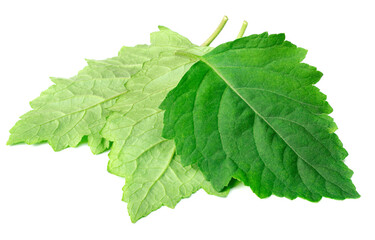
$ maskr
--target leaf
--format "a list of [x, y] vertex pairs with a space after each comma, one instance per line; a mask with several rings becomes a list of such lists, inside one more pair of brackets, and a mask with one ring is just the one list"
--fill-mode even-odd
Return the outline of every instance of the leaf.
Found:
[[[113, 142], [109, 157], [108, 171], [119, 176], [125, 177], [126, 183], [123, 189], [123, 200], [128, 203], [128, 211], [132, 221], [134, 222], [163, 206], [173, 208], [181, 199], [186, 198], [201, 188], [205, 189], [207, 193], [225, 197], [228, 191], [219, 193], [214, 190], [209, 182], [205, 180], [203, 174], [194, 166], [182, 166], [179, 156], [176, 155], [174, 141], [162, 139], [163, 117], [164, 112], [158, 108], [170, 89], [174, 88], [182, 77], [192, 64], [192, 60], [175, 55], [176, 50], [164, 51], [160, 56], [145, 63], [142, 70], [130, 78], [126, 84], [127, 91], [116, 103], [110, 110], [115, 112], [111, 114], [102, 132], [103, 136]], [[180, 47], [187, 47], [186, 51], [198, 51], [203, 54], [209, 48], [198, 48], [191, 44]]]
[[[51, 87], [30, 104], [35, 109], [24, 115], [11, 131], [11, 135], [8, 145], [23, 142], [30, 144], [46, 141], [57, 151], [70, 146], [77, 146], [80, 142], [87, 141], [94, 153], [100, 153], [111, 147], [110, 160], [108, 170], [112, 173], [127, 179], [124, 189], [124, 200], [129, 202], [128, 209], [133, 222], [164, 205], [172, 208], [183, 198], [187, 198], [202, 187], [209, 193], [224, 197], [229, 191], [216, 192], [196, 167], [183, 167], [175, 153], [174, 142], [161, 138], [163, 113], [158, 107], [170, 89], [174, 88], [183, 75], [192, 66], [192, 61], [182, 57], [174, 56], [177, 49], [202, 55], [212, 49], [208, 47], [197, 47], [184, 37], [160, 25], [160, 31], [151, 34], [151, 46], [141, 45], [134, 47], [124, 47], [117, 57], [100, 61], [92, 60], [87, 60], [88, 64], [78, 75], [70, 79], [52, 78], [55, 85]], [[113, 140], [113, 147], [109, 142]], [[115, 167], [118, 163], [120, 168]]]
[[70, 79], [56, 78], [50, 78], [55, 84], [41, 94], [41, 96], [31, 102], [31, 107], [35, 109], [22, 116], [20, 121], [10, 130], [11, 134], [8, 143], [10, 145], [21, 143], [33, 144], [47, 141], [55, 151], [59, 151], [68, 147], [75, 147], [87, 136], [88, 143], [91, 148], [93, 153], [100, 153], [106, 150], [109, 146], [109, 141], [101, 137], [99, 133], [104, 126], [106, 118], [109, 114], [108, 108], [114, 104], [117, 98], [126, 92], [124, 85], [128, 78], [140, 70], [145, 62], [158, 55], [167, 49], [173, 49], [180, 44], [184, 44], [184, 38], [172, 31], [164, 27], [159, 27], [160, 31], [151, 34], [151, 46], [143, 45], [139, 45], [135, 47], [125, 47], [119, 52], [119, 56], [110, 59], [99, 61], [91, 60], [87, 60], [88, 66], [78, 73], [78, 75]]
[[360, 197], [350, 179], [353, 173], [343, 162], [347, 154], [340, 141], [334, 133], [337, 127], [328, 114], [333, 110], [326, 101], [326, 97], [313, 84], [317, 83], [322, 75], [316, 68], [302, 63], [307, 51], [285, 40], [284, 34], [270, 35], [265, 33], [258, 35], [253, 35], [220, 45], [206, 55], [198, 56], [188, 53], [184, 55], [200, 59], [184, 76], [176, 88], [172, 90], [160, 107], [165, 110], [163, 137], [175, 140], [178, 154], [180, 154], [184, 165], [197, 163], [205, 176], [218, 191], [227, 186], [232, 177], [240, 180], [250, 187], [259, 197], [264, 198], [272, 194], [292, 199], [299, 197], [315, 202], [324, 197], [336, 199], [355, 198]]

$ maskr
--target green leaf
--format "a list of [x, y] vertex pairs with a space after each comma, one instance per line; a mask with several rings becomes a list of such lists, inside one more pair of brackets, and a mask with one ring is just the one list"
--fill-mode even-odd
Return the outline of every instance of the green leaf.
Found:
[[163, 140], [154, 147], [146, 151], [136, 159], [137, 166], [132, 175], [126, 179], [126, 183], [123, 189], [123, 201], [128, 202], [128, 211], [132, 221], [135, 222], [163, 206], [174, 208], [181, 199], [190, 197], [194, 193], [203, 187], [207, 193], [225, 197], [229, 191], [219, 193], [215, 191], [210, 183], [205, 180], [203, 175], [200, 170], [195, 167], [183, 166], [175, 152], [175, 145], [173, 141], [169, 140]]
[[336, 199], [355, 198], [360, 197], [350, 179], [353, 173], [343, 162], [347, 154], [340, 141], [334, 133], [337, 127], [328, 114], [333, 110], [326, 101], [326, 97], [314, 85], [323, 75], [313, 67], [302, 63], [307, 51], [285, 40], [284, 34], [271, 35], [265, 34], [253, 35], [220, 45], [204, 56], [192, 56], [201, 59], [184, 76], [176, 88], [172, 90], [160, 107], [165, 110], [163, 137], [175, 140], [178, 154], [180, 154], [184, 165], [197, 163], [202, 172], [218, 191], [226, 187], [233, 176], [249, 186], [259, 197], [264, 198], [272, 194], [292, 199], [299, 197], [312, 201], [318, 201], [323, 197]]
[[[130, 78], [126, 84], [127, 91], [116, 103], [110, 110], [115, 112], [109, 116], [107, 123], [102, 132], [103, 136], [113, 142], [109, 157], [108, 171], [119, 176], [125, 177], [126, 183], [123, 189], [123, 200], [128, 203], [128, 211], [132, 221], [134, 222], [163, 206], [173, 208], [181, 199], [186, 198], [201, 188], [203, 188], [210, 194], [225, 196], [229, 191], [219, 193], [214, 190], [209, 182], [205, 180], [203, 174], [194, 166], [182, 166], [179, 156], [176, 155], [174, 141], [162, 139], [163, 119], [164, 112], [157, 108], [170, 90], [176, 86], [178, 82], [192, 64], [192, 60], [175, 55], [176, 50], [164, 51], [160, 56], [145, 63], [142, 70]], [[187, 51], [206, 52], [209, 48], [198, 48], [191, 44], [185, 46]]]
[[55, 151], [59, 151], [68, 147], [74, 147], [87, 137], [88, 143], [91, 148], [93, 153], [100, 153], [106, 150], [109, 146], [109, 141], [101, 137], [99, 133], [104, 126], [106, 118], [109, 114], [108, 108], [114, 104], [117, 98], [126, 92], [124, 85], [129, 77], [139, 71], [145, 62], [157, 56], [163, 51], [167, 49], [176, 49], [178, 45], [188, 44], [185, 39], [176, 33], [164, 27], [160, 27], [160, 31], [151, 34], [151, 46], [143, 45], [132, 47], [123, 47], [118, 56], [110, 59], [99, 61], [91, 60], [87, 60], [88, 66], [78, 73], [78, 75], [70, 79], [56, 78], [50, 78], [55, 84], [41, 94], [41, 96], [31, 102], [31, 106], [33, 110], [23, 115], [13, 128], [10, 130], [11, 134], [8, 143], [10, 145], [20, 143], [34, 144], [47, 141]]
[[[174, 88], [183, 75], [190, 67], [193, 61], [175, 55], [175, 51], [182, 50], [202, 55], [212, 49], [208, 47], [197, 47], [184, 37], [164, 27], [159, 26], [160, 31], [151, 34], [151, 46], [141, 45], [134, 47], [124, 47], [117, 57], [100, 61], [92, 60], [87, 60], [88, 64], [78, 75], [70, 79], [52, 78], [55, 84], [30, 103], [34, 110], [24, 115], [12, 130], [8, 145], [23, 142], [30, 144], [47, 141], [56, 151], [61, 150], [69, 146], [77, 146], [80, 142], [87, 141], [94, 153], [100, 153], [111, 147], [108, 171], [122, 177], [126, 177], [126, 185], [124, 189], [124, 199], [128, 204], [129, 212], [133, 222], [164, 205], [172, 208], [182, 199], [203, 188], [210, 194], [225, 196], [229, 191], [216, 192], [197, 167], [183, 167], [175, 153], [175, 147], [174, 142], [161, 138], [163, 113], [158, 107], [170, 89]], [[112, 146], [109, 141], [114, 141]]]

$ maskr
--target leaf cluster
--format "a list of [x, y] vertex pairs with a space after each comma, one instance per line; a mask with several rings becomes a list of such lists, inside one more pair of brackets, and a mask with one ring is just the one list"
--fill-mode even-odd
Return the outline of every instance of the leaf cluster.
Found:
[[202, 47], [192, 44], [188, 39], [165, 27], [159, 27], [159, 31], [151, 33], [151, 45], [138, 45], [134, 47], [123, 47], [116, 57], [100, 61], [87, 60], [88, 65], [73, 78], [51, 78], [54, 84], [29, 104], [34, 109], [23, 115], [11, 130], [8, 144], [48, 142], [56, 152], [86, 142], [95, 155], [109, 150], [108, 172], [126, 179], [123, 191], [123, 201], [127, 202], [130, 218], [134, 222], [163, 206], [174, 208], [181, 199], [186, 198], [202, 188], [209, 194], [225, 197], [235, 181], [242, 182], [261, 198], [273, 195], [293, 199], [300, 197], [317, 203], [322, 197], [337, 199], [358, 198], [359, 195], [350, 179], [353, 173], [343, 162], [347, 154], [335, 132], [337, 128], [332, 118], [327, 115], [333, 111], [326, 100], [326, 96], [314, 85], [323, 76], [317, 69], [302, 62], [307, 51], [285, 40], [284, 34], [258, 34], [242, 37], [244, 27], [240, 32], [239, 38], [214, 48], [208, 46], [225, 25], [226, 18]]

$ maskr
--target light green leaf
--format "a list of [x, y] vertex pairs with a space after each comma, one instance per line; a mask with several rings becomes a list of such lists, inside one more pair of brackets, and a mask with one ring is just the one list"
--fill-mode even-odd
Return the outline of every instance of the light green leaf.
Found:
[[9, 145], [20, 143], [34, 144], [47, 141], [55, 151], [59, 151], [67, 147], [76, 147], [83, 139], [87, 139], [88, 143], [91, 148], [93, 153], [100, 153], [106, 150], [109, 146], [109, 141], [102, 138], [99, 132], [103, 127], [109, 114], [107, 108], [112, 106], [118, 97], [122, 95], [126, 92], [124, 85], [128, 78], [140, 70], [145, 62], [157, 56], [166, 49], [175, 49], [178, 44], [185, 44], [182, 37], [176, 33], [164, 27], [160, 27], [160, 31], [151, 34], [151, 46], [141, 45], [134, 47], [125, 47], [119, 52], [119, 56], [101, 61], [87, 60], [88, 66], [78, 73], [78, 75], [69, 79], [57, 78], [50, 78], [55, 84], [41, 94], [41, 96], [31, 102], [31, 106], [33, 110], [23, 115], [13, 128], [10, 130], [11, 134], [8, 143]]
[[199, 61], [185, 75], [176, 88], [171, 91], [161, 106], [165, 111], [163, 136], [169, 139], [175, 139], [177, 151], [181, 156], [183, 164], [198, 164], [203, 173], [218, 191], [225, 188], [233, 177], [245, 182], [261, 199], [272, 194], [292, 199], [299, 197], [312, 201], [319, 201], [323, 196], [335, 199], [358, 198], [359, 195], [350, 179], [353, 173], [342, 161], [348, 155], [335, 133], [336, 125], [328, 115], [333, 110], [326, 101], [326, 97], [314, 85], [323, 75], [313, 67], [302, 63], [307, 51], [286, 41], [284, 34], [272, 35], [264, 34], [254, 35], [223, 44], [203, 56], [191, 56]]
[[136, 222], [141, 218], [158, 209], [164, 205], [173, 209], [181, 199], [189, 197], [201, 188], [207, 188], [206, 192], [217, 195], [226, 196], [228, 190], [221, 193], [214, 191], [210, 183], [205, 180], [200, 170], [193, 167], [181, 165], [179, 156], [176, 155], [174, 142], [170, 140], [163, 140], [154, 147], [146, 151], [136, 160], [137, 166], [130, 178], [127, 178], [124, 188], [123, 201], [128, 202], [128, 209], [132, 222]]
[[[193, 166], [184, 167], [176, 155], [174, 142], [161, 137], [163, 125], [163, 111], [158, 108], [170, 89], [174, 88], [183, 75], [192, 66], [192, 60], [175, 55], [175, 50], [164, 52], [157, 58], [151, 60], [145, 64], [142, 70], [130, 78], [126, 84], [127, 92], [119, 98], [115, 105], [109, 109], [116, 112], [109, 116], [107, 123], [102, 132], [103, 136], [113, 142], [109, 157], [108, 171], [126, 178], [123, 200], [128, 203], [128, 211], [131, 218], [134, 222], [163, 206], [173, 207], [183, 198], [187, 198], [202, 187], [209, 193], [224, 196], [229, 192], [219, 193], [213, 190], [212, 186], [205, 180], [201, 172]], [[197, 48], [191, 44], [185, 47]], [[208, 48], [202, 48], [201, 51], [205, 52]]]

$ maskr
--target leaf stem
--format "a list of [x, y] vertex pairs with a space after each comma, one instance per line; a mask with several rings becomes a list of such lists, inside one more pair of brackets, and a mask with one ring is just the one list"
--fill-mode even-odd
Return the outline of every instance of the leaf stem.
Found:
[[248, 23], [245, 19], [245, 22], [244, 20], [241, 28], [240, 31], [237, 36], [237, 39], [243, 37], [244, 34], [248, 25]]
[[226, 16], [225, 15], [215, 31], [212, 34], [205, 42], [200, 45], [203, 46], [209, 46], [212, 42], [219, 34], [221, 32], [225, 25], [228, 20], [228, 17]]

